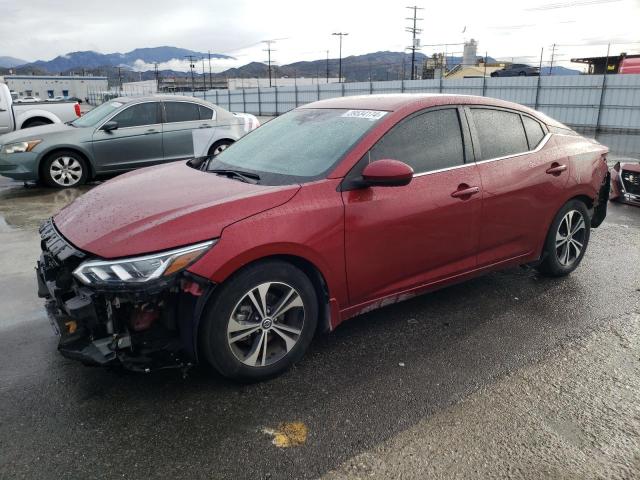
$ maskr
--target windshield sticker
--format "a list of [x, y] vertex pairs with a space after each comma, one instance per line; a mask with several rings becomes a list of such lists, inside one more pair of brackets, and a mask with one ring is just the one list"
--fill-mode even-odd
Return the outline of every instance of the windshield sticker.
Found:
[[350, 110], [341, 115], [341, 117], [367, 119], [373, 121], [378, 120], [389, 112], [384, 111], [362, 110]]
[[118, 108], [122, 106], [123, 104], [124, 103], [116, 102], [111, 102], [111, 106], [115, 107], [113, 108]]

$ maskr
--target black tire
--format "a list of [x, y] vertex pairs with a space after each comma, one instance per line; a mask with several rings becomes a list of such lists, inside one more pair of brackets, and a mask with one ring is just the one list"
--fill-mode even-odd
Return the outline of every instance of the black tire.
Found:
[[[239, 381], [260, 381], [281, 374], [302, 358], [314, 335], [318, 319], [318, 301], [316, 291], [306, 274], [290, 263], [276, 260], [268, 260], [250, 265], [236, 273], [219, 287], [205, 309], [199, 331], [200, 356], [223, 376]], [[257, 292], [256, 301], [260, 301], [258, 287], [271, 283], [265, 295], [267, 306], [271, 297], [276, 306], [285, 296], [287, 286], [300, 296], [289, 298], [301, 301], [303, 307], [294, 307], [281, 316], [273, 317], [271, 324], [264, 323], [271, 317], [260, 315], [260, 311], [247, 300], [249, 292]], [[277, 329], [293, 326], [300, 331], [291, 349]], [[257, 331], [234, 343], [233, 336], [241, 337], [249, 331], [247, 325], [259, 326]], [[263, 356], [261, 334], [268, 342]], [[243, 329], [230, 332], [234, 322]], [[253, 362], [251, 352], [260, 352]], [[286, 333], [292, 339], [297, 335]], [[278, 297], [280, 287], [284, 293]], [[247, 350], [245, 357], [243, 349]]]
[[[585, 204], [578, 200], [571, 200], [560, 209], [554, 218], [546, 237], [542, 255], [542, 261], [536, 268], [543, 275], [554, 277], [566, 276], [578, 267], [587, 249], [590, 236], [590, 219], [588, 210]], [[576, 232], [570, 236], [570, 240], [563, 243], [562, 239], [568, 229], [569, 224]], [[581, 229], [577, 228], [580, 224], [577, 214], [582, 218], [585, 226]], [[565, 219], [572, 211], [572, 216], [568, 223]], [[577, 252], [578, 245], [582, 245], [579, 252]]]
[[522, 71], [517, 75], [522, 76], [527, 76], [526, 72]]
[[[88, 178], [88, 166], [84, 158], [79, 154], [73, 151], [67, 150], [59, 150], [50, 154], [43, 160], [40, 173], [42, 181], [48, 186], [55, 188], [72, 188], [85, 184]], [[55, 164], [64, 168], [67, 162], [67, 167], [66, 176], [56, 177], [53, 172], [57, 169], [51, 166]], [[57, 170], [65, 171], [59, 168]]]
[[41, 120], [33, 120], [35, 121], [28, 122], [22, 126], [22, 129], [25, 129], [39, 126], [48, 125], [52, 123], [53, 122], [48, 122]]
[[[210, 148], [208, 152], [208, 156], [215, 156], [222, 152], [221, 151], [225, 149], [229, 146], [234, 143], [232, 140], [220, 140], [216, 142], [210, 147]], [[216, 153], [217, 149], [219, 151]]]

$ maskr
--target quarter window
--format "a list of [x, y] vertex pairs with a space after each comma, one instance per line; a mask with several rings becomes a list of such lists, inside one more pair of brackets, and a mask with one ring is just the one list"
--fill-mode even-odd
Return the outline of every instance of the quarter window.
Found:
[[199, 105], [197, 104], [186, 102], [165, 102], [166, 119], [167, 123], [196, 121], [200, 120]]
[[159, 103], [155, 102], [149, 102], [145, 103], [137, 104], [127, 108], [115, 116], [112, 120], [117, 122], [119, 128], [123, 128], [147, 125], [151, 125], [161, 123], [159, 112]]
[[199, 106], [199, 113], [200, 117], [198, 117], [202, 120], [211, 120], [213, 117], [213, 110], [204, 106], [200, 105]]
[[522, 117], [528, 141], [530, 150], [534, 150], [544, 137], [545, 133], [540, 124], [535, 120], [527, 116]]
[[472, 108], [471, 111], [477, 134], [481, 153], [481, 160], [485, 160], [522, 153], [528, 151], [528, 145], [520, 114], [500, 110], [477, 108]]
[[415, 174], [464, 164], [464, 152], [462, 134], [457, 109], [449, 108], [424, 113], [403, 121], [387, 133], [371, 150], [369, 157], [370, 162], [381, 159], [393, 159], [402, 161], [413, 167]]

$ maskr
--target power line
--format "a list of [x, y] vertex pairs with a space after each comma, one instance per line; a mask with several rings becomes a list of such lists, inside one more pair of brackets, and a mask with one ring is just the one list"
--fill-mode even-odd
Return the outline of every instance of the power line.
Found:
[[417, 21], [422, 19], [417, 18], [417, 11], [423, 9], [416, 6], [408, 7], [405, 8], [413, 10], [413, 18], [407, 18], [406, 20], [412, 21], [412, 26], [406, 27], [406, 31], [412, 34], [412, 44], [409, 48], [410, 48], [412, 52], [411, 67], [411, 80], [415, 80], [415, 54], [416, 50], [420, 50], [420, 43], [417, 34], [421, 33], [422, 29], [417, 28]]
[[196, 57], [192, 55], [187, 55], [183, 58], [185, 58], [189, 60], [190, 67], [190, 71], [192, 84], [192, 92], [195, 92], [195, 87], [194, 70], [195, 66], [194, 62], [196, 61]]

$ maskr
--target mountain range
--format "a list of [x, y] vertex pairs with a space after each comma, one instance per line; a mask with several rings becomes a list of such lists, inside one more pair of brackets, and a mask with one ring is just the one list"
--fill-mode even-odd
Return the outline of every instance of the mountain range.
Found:
[[[48, 61], [39, 60], [34, 62], [20, 65], [21, 68], [33, 68], [42, 70], [49, 73], [60, 73], [72, 70], [83, 70], [108, 67], [124, 67], [135, 68], [137, 63], [151, 64], [155, 62], [164, 63], [177, 59], [182, 60], [189, 56], [193, 56], [199, 59], [209, 54], [181, 48], [166, 46], [149, 48], [140, 48], [124, 53], [114, 53], [104, 54], [93, 51], [82, 51], [65, 54]], [[221, 54], [212, 53], [210, 58], [223, 59], [233, 59], [233, 57]]]
[[[126, 53], [103, 54], [91, 51], [75, 52], [59, 56], [49, 61], [38, 61], [18, 66], [14, 65], [20, 60], [9, 57], [0, 57], [0, 74], [8, 73], [7, 67], [3, 68], [2, 59], [9, 58], [7, 62], [17, 74], [71, 74], [106, 75], [114, 84], [120, 81], [119, 74], [123, 81], [148, 80], [155, 78], [155, 72], [148, 67], [155, 62], [167, 65], [175, 61], [182, 61], [190, 55], [199, 59], [209, 55], [191, 50], [167, 46], [151, 48], [139, 48]], [[342, 59], [342, 74], [346, 81], [366, 81], [370, 79], [374, 81], [393, 80], [411, 77], [411, 55], [404, 52], [381, 51], [361, 55], [349, 56]], [[312, 77], [325, 78], [328, 67], [330, 77], [338, 77], [339, 60], [334, 58], [311, 61], [301, 61], [279, 66], [272, 65], [272, 74], [276, 77]], [[245, 78], [266, 77], [268, 73], [268, 66], [260, 62], [252, 62], [245, 65], [228, 69], [213, 76], [220, 78]], [[161, 77], [186, 77], [190, 72], [165, 69], [159, 72]], [[428, 56], [416, 51], [415, 62], [418, 76], [422, 73], [422, 67]], [[579, 71], [558, 66], [554, 68], [554, 74], [559, 75], [579, 74]], [[461, 57], [447, 56], [448, 67], [452, 67], [462, 62]], [[234, 59], [226, 55], [214, 53], [210, 57], [217, 59]], [[487, 60], [490, 64], [496, 62], [494, 58], [488, 56]], [[202, 76], [196, 67], [195, 76]], [[123, 67], [120, 73], [113, 67]], [[542, 75], [549, 73], [543, 68]]]
[[11, 68], [28, 63], [24, 60], [9, 56], [0, 56], [0, 67], [5, 68]]

